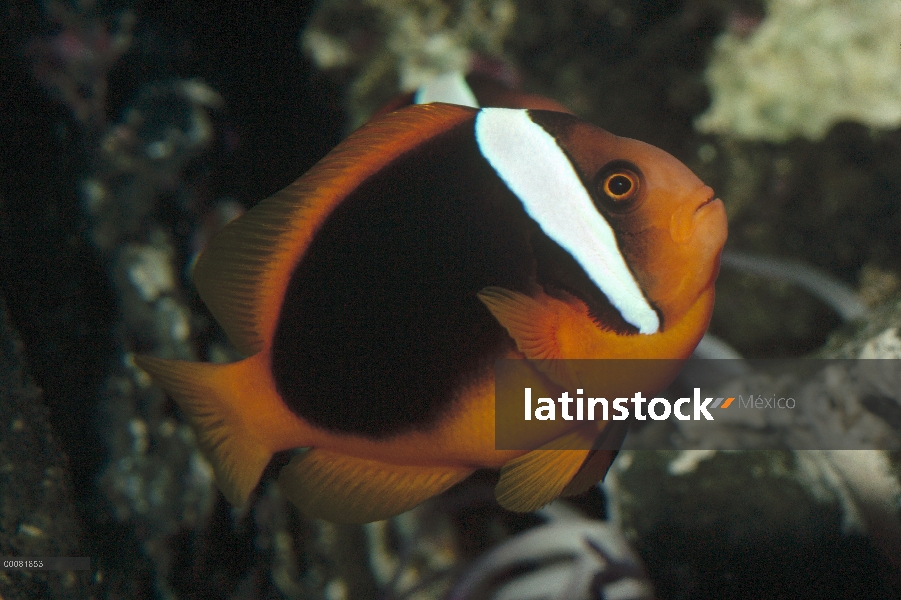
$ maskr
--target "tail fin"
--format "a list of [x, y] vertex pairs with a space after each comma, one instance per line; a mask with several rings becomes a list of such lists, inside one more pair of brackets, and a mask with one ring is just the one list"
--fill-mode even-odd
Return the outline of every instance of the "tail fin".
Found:
[[160, 359], [146, 356], [136, 356], [134, 360], [136, 365], [148, 373], [154, 381], [174, 398], [186, 415], [196, 434], [199, 447], [213, 467], [217, 483], [225, 496], [234, 505], [244, 505], [258, 482], [273, 453], [259, 434], [251, 429], [246, 414], [248, 409], [253, 407], [255, 398], [246, 396], [250, 359], [230, 364], [217, 364]]

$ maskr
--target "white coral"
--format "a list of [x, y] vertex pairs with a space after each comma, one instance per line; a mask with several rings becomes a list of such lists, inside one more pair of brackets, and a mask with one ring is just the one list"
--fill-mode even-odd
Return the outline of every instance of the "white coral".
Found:
[[696, 127], [703, 132], [730, 133], [743, 138], [783, 141], [798, 135], [820, 140], [833, 124], [842, 120], [856, 121], [878, 128], [893, 128], [901, 125], [901, 5], [895, 0], [769, 0], [767, 19], [746, 40], [733, 33], [724, 34], [718, 39], [705, 77], [713, 97], [712, 107], [696, 121]]

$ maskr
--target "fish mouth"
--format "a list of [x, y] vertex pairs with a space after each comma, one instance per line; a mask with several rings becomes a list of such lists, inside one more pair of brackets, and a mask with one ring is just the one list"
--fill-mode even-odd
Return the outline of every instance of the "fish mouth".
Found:
[[717, 198], [712, 188], [705, 186], [704, 191], [707, 192], [707, 198], [700, 203], [696, 208], [694, 212], [697, 213], [703, 209], [707, 206], [714, 202], [721, 201], [719, 198]]
[[706, 231], [717, 219], [717, 213], [722, 213], [722, 220], [725, 221], [725, 211], [722, 201], [715, 194], [712, 188], [708, 186], [703, 186], [684, 199], [682, 204], [673, 214], [671, 218], [670, 231], [671, 238], [678, 244], [687, 243], [696, 236], [696, 231], [699, 226]]

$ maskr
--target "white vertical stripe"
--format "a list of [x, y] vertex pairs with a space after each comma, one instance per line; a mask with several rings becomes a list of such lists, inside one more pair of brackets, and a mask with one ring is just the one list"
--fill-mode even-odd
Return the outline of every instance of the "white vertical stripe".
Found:
[[552, 240], [569, 252], [627, 322], [635, 326], [641, 333], [648, 334], [658, 331], [660, 325], [658, 316], [645, 299], [618, 247], [612, 228], [596, 208], [569, 160], [550, 134], [531, 120], [526, 110], [487, 108], [478, 113], [475, 124], [475, 134], [481, 153], [510, 189], [522, 202], [526, 211]]
[[437, 76], [419, 88], [414, 96], [414, 104], [425, 104], [433, 102], [441, 102], [460, 105], [475, 108], [479, 108], [478, 102], [462, 73], [458, 72], [451, 72]]

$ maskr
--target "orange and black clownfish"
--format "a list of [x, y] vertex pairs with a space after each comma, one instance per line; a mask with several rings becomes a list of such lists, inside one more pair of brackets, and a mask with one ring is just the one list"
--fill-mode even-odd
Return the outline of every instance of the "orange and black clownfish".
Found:
[[368, 522], [396, 515], [447, 489], [480, 468], [501, 469], [497, 498], [509, 510], [530, 511], [560, 496], [582, 492], [604, 476], [614, 453], [571, 449], [572, 431], [560, 431], [537, 450], [495, 450], [494, 361], [499, 358], [687, 358], [707, 328], [726, 225], [724, 206], [686, 166], [657, 147], [615, 136], [563, 112], [499, 108], [476, 109], [438, 103], [406, 107], [380, 116], [358, 129], [301, 178], [225, 227], [198, 259], [193, 276], [201, 296], [234, 345], [250, 357], [232, 364], [195, 363], [136, 356], [135, 362], [176, 399], [192, 424], [224, 494], [233, 504], [245, 503], [274, 452], [301, 448], [279, 474], [280, 489], [307, 515], [338, 522]]

